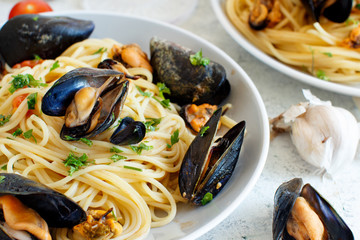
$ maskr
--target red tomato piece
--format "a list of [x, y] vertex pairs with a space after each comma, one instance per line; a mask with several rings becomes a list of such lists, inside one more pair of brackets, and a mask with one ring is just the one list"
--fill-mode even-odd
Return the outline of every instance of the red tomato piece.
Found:
[[23, 0], [14, 5], [14, 6], [11, 10], [9, 15], [9, 19], [10, 19], [15, 16], [23, 14], [34, 14], [42, 12], [53, 11], [49, 4], [42, 0]]

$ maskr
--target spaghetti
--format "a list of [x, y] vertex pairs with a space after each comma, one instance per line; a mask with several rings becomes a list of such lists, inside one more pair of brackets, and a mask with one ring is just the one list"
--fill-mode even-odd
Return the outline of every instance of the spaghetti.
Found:
[[262, 51], [286, 64], [307, 72], [321, 79], [342, 83], [360, 82], [360, 52], [355, 48], [351, 47], [347, 44], [350, 35], [357, 31], [358, 25], [360, 18], [360, 12], [354, 7], [348, 20], [343, 23], [334, 23], [321, 16], [319, 22], [314, 23], [312, 18], [307, 13], [303, 5], [300, 0], [278, 0], [282, 17], [280, 21], [273, 26], [259, 31], [251, 29], [248, 22], [250, 11], [253, 9], [255, 1], [251, 0], [226, 0], [225, 7], [226, 12], [230, 20], [237, 29], [252, 43]]

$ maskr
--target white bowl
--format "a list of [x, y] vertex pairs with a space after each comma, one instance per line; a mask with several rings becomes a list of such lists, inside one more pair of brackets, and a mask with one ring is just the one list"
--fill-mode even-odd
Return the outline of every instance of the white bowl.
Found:
[[149, 54], [149, 42], [152, 36], [156, 36], [170, 40], [197, 51], [202, 49], [203, 55], [223, 65], [227, 72], [232, 88], [228, 101], [233, 104], [233, 108], [227, 114], [238, 121], [245, 120], [247, 124], [247, 133], [239, 161], [232, 177], [220, 194], [210, 203], [202, 207], [195, 207], [183, 204], [179, 204], [177, 215], [172, 223], [162, 227], [151, 229], [148, 239], [194, 239], [209, 231], [229, 215], [242, 201], [254, 186], [264, 168], [269, 146], [269, 130], [268, 119], [264, 104], [258, 91], [251, 80], [238, 64], [221, 50], [207, 41], [191, 33], [172, 25], [157, 21], [112, 13], [84, 12], [78, 11], [74, 12], [54, 12], [49, 15], [60, 15], [91, 20], [95, 22], [95, 29], [91, 38], [112, 38], [124, 44], [137, 43]]

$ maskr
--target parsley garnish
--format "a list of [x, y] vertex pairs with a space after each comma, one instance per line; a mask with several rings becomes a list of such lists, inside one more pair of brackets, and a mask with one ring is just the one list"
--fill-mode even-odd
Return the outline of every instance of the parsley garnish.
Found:
[[6, 170], [7, 168], [7, 164], [3, 165], [1, 168], [2, 170]]
[[113, 146], [110, 150], [110, 152], [120, 153], [124, 152], [123, 151], [114, 146], [114, 148]]
[[355, 7], [355, 8], [360, 10], [360, 4], [356, 4]]
[[51, 71], [55, 70], [55, 69], [60, 67], [59, 63], [60, 62], [56, 61], [55, 62], [51, 67], [49, 71]]
[[127, 169], [129, 169], [138, 171], [142, 172], [142, 169], [130, 166], [124, 165], [123, 167]]
[[194, 54], [190, 55], [190, 61], [192, 65], [197, 66], [201, 65], [205, 66], [209, 64], [210, 62], [211, 61], [207, 58], [203, 58], [202, 55], [202, 48], [201, 50]]
[[332, 53], [330, 52], [323, 52], [323, 54], [329, 57], [333, 57]]
[[150, 120], [145, 122], [144, 121], [145, 128], [146, 126], [146, 131], [154, 131], [158, 130], [157, 125], [160, 124], [162, 118], [146, 118]]
[[40, 16], [35, 16], [32, 18], [34, 21], [38, 21], [39, 17]]
[[33, 138], [35, 142], [36, 144], [37, 142], [37, 141], [35, 137], [34, 137], [32, 133], [33, 131], [33, 129], [31, 129], [23, 133], [23, 135], [26, 139]]
[[167, 148], [170, 148], [179, 141], [179, 129], [177, 129], [177, 131], [176, 129], [172, 135], [171, 136], [171, 140], [170, 138], [171, 142], [171, 146], [170, 144], [167, 144]]
[[154, 99], [161, 104], [164, 108], [171, 109], [170, 104], [170, 99], [168, 99], [160, 100], [153, 96], [153, 100]]
[[37, 60], [42, 60], [42, 59], [39, 55], [35, 54], [34, 55], [34, 59]]
[[12, 115], [11, 114], [7, 116], [6, 116], [2, 114], [0, 114], [0, 126], [3, 126], [5, 123], [9, 122], [10, 119]]
[[171, 93], [170, 89], [167, 87], [166, 87], [165, 83], [158, 82], [157, 85], [157, 86], [159, 90], [159, 95], [162, 99], [166, 99], [165, 98], [163, 94], [165, 93], [170, 95]]
[[0, 183], [3, 183], [5, 178], [5, 176], [0, 176]]
[[47, 84], [39, 82], [41, 81], [39, 80], [35, 80], [33, 76], [31, 74], [27, 74], [23, 75], [24, 74], [19, 74], [15, 76], [11, 76], [13, 77], [13, 80], [9, 83], [11, 83], [9, 90], [10, 93], [13, 93], [18, 89], [25, 87], [25, 86], [30, 87], [34, 87], [47, 86]]
[[212, 200], [213, 200], [213, 194], [209, 192], [207, 192], [204, 196], [202, 200], [201, 199], [201, 204], [204, 205], [206, 205], [208, 203]]
[[93, 143], [90, 139], [84, 138], [80, 138], [80, 141], [91, 147], [93, 144]]
[[151, 95], [151, 93], [149, 92], [145, 92], [138, 86], [136, 86], [136, 87], [141, 95], [146, 97], [150, 97]]
[[318, 78], [326, 81], [329, 81], [329, 78], [328, 78], [323, 70], [318, 70], [316, 75], [317, 75]]
[[15, 137], [16, 137], [22, 134], [23, 132], [21, 128], [17, 128], [14, 133], [11, 134]]
[[37, 101], [37, 97], [38, 93], [36, 92], [34, 93], [30, 93], [32, 94], [28, 95], [27, 99], [28, 109], [35, 109], [35, 106]]
[[100, 48], [96, 51], [93, 53], [93, 55], [103, 53], [107, 51], [107, 48], [102, 47]]
[[140, 145], [138, 146], [130, 146], [130, 147], [133, 151], [139, 155], [141, 155], [142, 150], [144, 150], [148, 151], [154, 148], [152, 147], [154, 146], [149, 146], [144, 143], [140, 143]]
[[114, 162], [116, 162], [120, 160], [127, 159], [127, 157], [117, 154], [115, 154], [111, 156], [110, 159]]
[[201, 126], [200, 135], [202, 138], [206, 132], [209, 128], [209, 126], [203, 126], [202, 128]]
[[79, 170], [80, 167], [88, 165], [87, 159], [88, 161], [88, 156], [84, 153], [83, 155], [79, 157], [74, 154], [75, 153], [70, 152], [68, 156], [64, 161], [64, 164], [66, 167], [70, 167], [69, 171], [68, 171], [70, 176], [72, 176], [73, 173]]

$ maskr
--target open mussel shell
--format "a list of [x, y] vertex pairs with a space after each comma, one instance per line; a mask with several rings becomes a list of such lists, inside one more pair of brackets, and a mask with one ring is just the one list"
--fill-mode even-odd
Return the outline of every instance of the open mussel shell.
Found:
[[303, 185], [303, 180], [299, 178], [295, 178], [280, 185], [275, 194], [274, 201], [273, 226], [272, 225], [273, 233], [273, 240], [293, 240], [294, 238], [290, 236], [286, 229], [286, 224], [290, 216], [290, 213], [295, 203], [295, 200], [300, 196], [304, 198], [308, 202], [312, 209], [318, 215], [324, 226], [328, 235], [326, 239], [335, 240], [339, 239], [348, 240], [353, 240], [354, 238], [352, 232], [343, 220], [328, 202], [309, 184]]
[[220, 107], [204, 126], [208, 130], [203, 134], [198, 134], [189, 147], [184, 157], [179, 174], [179, 186], [181, 195], [197, 205], [202, 205], [201, 201], [207, 193], [211, 193], [215, 197], [225, 186], [232, 174], [238, 160], [245, 132], [245, 121], [240, 122], [232, 128], [221, 138], [216, 141], [217, 145], [212, 147], [218, 128], [218, 126], [222, 111]]
[[64, 195], [51, 189], [44, 185], [21, 176], [17, 174], [7, 173], [0, 173], [0, 176], [4, 177], [2, 182], [0, 184], [0, 196], [7, 195], [11, 195], [16, 197], [26, 206], [35, 210], [47, 223], [49, 227], [53, 227], [60, 228], [65, 227], [70, 228], [78, 224], [86, 219], [86, 212], [76, 203]]
[[34, 55], [37, 55], [44, 59], [54, 59], [70, 46], [75, 43], [88, 38], [94, 30], [94, 22], [65, 17], [54, 17], [31, 14], [26, 14], [17, 16], [11, 19], [4, 25], [0, 31], [0, 52], [3, 56], [6, 62], [11, 66], [22, 61], [27, 60], [34, 59]]
[[144, 138], [146, 133], [146, 129], [145, 125], [141, 122], [140, 121], [136, 121], [130, 117], [124, 117], [110, 138], [110, 142], [114, 144], [121, 145], [126, 145], [135, 144], [141, 142], [143, 138]]
[[156, 81], [163, 82], [170, 89], [171, 93], [169, 97], [173, 103], [175, 102], [181, 105], [192, 103], [200, 104], [203, 103], [209, 103], [213, 105], [218, 105], [230, 94], [230, 86], [229, 82], [226, 78], [226, 72], [223, 66], [215, 62], [211, 61], [208, 65], [204, 66], [203, 65], [197, 66], [192, 65], [189, 56], [196, 53], [189, 49], [172, 42], [155, 37], [150, 40], [151, 64], [154, 71], [154, 78]]
[[302, 2], [309, 13], [316, 21], [319, 21], [320, 15], [322, 14], [331, 21], [335, 22], [340, 23], [344, 22], [349, 17], [352, 7], [353, 1], [351, 0], [337, 0], [332, 4], [330, 6], [326, 6], [329, 1], [330, 0], [302, 0]]

